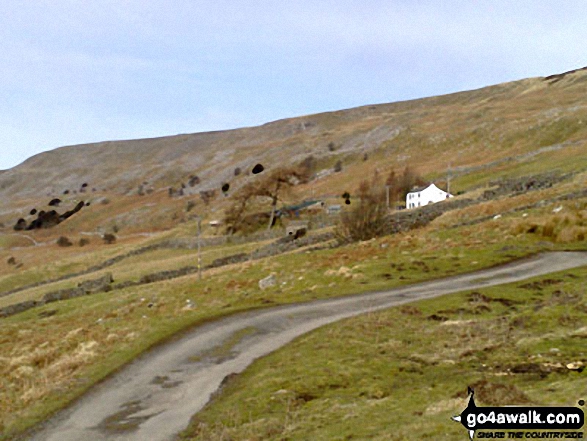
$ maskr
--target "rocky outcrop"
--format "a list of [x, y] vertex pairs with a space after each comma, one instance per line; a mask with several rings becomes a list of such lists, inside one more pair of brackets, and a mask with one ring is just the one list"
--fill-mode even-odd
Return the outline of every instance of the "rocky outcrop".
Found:
[[272, 274], [260, 280], [259, 280], [258, 284], [260, 289], [263, 290], [276, 285], [277, 283], [276, 276], [272, 272]]
[[507, 195], [516, 195], [530, 191], [534, 191], [552, 187], [556, 183], [563, 181], [571, 176], [565, 175], [557, 175], [553, 173], [546, 173], [548, 174], [543, 174], [518, 178], [506, 179], [499, 181], [494, 181], [490, 182], [490, 186], [497, 186], [495, 188], [488, 190], [483, 193], [482, 199], [487, 200], [494, 199], [497, 197]]
[[[55, 210], [51, 210], [47, 212], [42, 210], [38, 212], [34, 209], [30, 211], [31, 215], [37, 214], [37, 218], [31, 221], [28, 225], [25, 219], [19, 219], [14, 227], [14, 231], [31, 230], [45, 228], [50, 228], [62, 222], [81, 210], [86, 204], [81, 200], [73, 209], [60, 214]], [[57, 199], [53, 199], [49, 205], [58, 206], [61, 201]], [[60, 202], [53, 202], [58, 201]]]

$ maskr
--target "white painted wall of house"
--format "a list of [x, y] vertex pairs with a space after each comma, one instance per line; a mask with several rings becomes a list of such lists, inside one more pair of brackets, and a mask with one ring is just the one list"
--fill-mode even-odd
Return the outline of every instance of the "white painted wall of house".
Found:
[[406, 208], [415, 208], [426, 205], [430, 203], [435, 203], [444, 200], [453, 196], [435, 186], [436, 185], [432, 184], [424, 189], [418, 192], [411, 192], [407, 194], [406, 199]]

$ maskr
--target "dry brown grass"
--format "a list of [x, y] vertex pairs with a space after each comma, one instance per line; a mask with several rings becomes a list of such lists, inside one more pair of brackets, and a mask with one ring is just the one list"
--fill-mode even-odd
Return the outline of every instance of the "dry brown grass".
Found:
[[[345, 190], [350, 191], [377, 169], [381, 175], [417, 160], [420, 174], [443, 178], [449, 163], [454, 167], [489, 164], [497, 160], [535, 151], [541, 143], [584, 140], [587, 129], [574, 124], [574, 120], [587, 120], [583, 94], [563, 82], [551, 87], [536, 79], [455, 95], [285, 120], [259, 128], [214, 135], [187, 135], [158, 140], [114, 143], [96, 152], [107, 168], [96, 168], [89, 185], [110, 181], [111, 187], [90, 197], [109, 197], [109, 205], [93, 204], [56, 228], [25, 233], [46, 246], [33, 247], [25, 237], [11, 235], [14, 221], [33, 207], [48, 203], [43, 180], [28, 179], [43, 188], [43, 192], [21, 185], [29, 193], [10, 198], [0, 220], [7, 226], [0, 237], [0, 283], [9, 286], [82, 269], [139, 246], [169, 237], [193, 235], [195, 230], [186, 213], [186, 201], [196, 199], [196, 206], [190, 213], [204, 214], [207, 220], [220, 217], [229, 199], [219, 198], [204, 211], [198, 197], [168, 198], [166, 186], [176, 186], [192, 172], [203, 177], [205, 190], [228, 176], [236, 188], [252, 178], [244, 173], [234, 179], [233, 169], [255, 160], [269, 167], [293, 165], [312, 153], [326, 165], [343, 159], [343, 171], [294, 189], [291, 201], [331, 195], [334, 203]], [[256, 290], [255, 281], [273, 270], [288, 283], [269, 301], [280, 301], [301, 292], [296, 301], [314, 298], [335, 287], [363, 289], [359, 282], [381, 280], [381, 275], [421, 277], [412, 255], [430, 259], [429, 266], [437, 266], [436, 256], [450, 257], [453, 270], [474, 269], [477, 261], [494, 265], [502, 256], [482, 254], [485, 248], [515, 242], [521, 253], [534, 251], [533, 243], [543, 239], [563, 243], [585, 240], [587, 229], [585, 209], [565, 203], [562, 212], [552, 213], [553, 205], [532, 211], [524, 218], [521, 213], [451, 232], [444, 228], [462, 220], [492, 216], [581, 188], [587, 183], [587, 172], [574, 180], [543, 191], [503, 198], [445, 214], [423, 230], [333, 251], [324, 258], [292, 254], [287, 262], [277, 259], [216, 269], [206, 274], [217, 284], [194, 287], [194, 276], [100, 296], [59, 303], [60, 314], [44, 319], [32, 313], [23, 323], [18, 316], [3, 322], [0, 343], [0, 427], [25, 416], [35, 405], [83, 383], [95, 365], [105, 362], [114, 350], [131, 351], [157, 320], [183, 320], [187, 314], [213, 315], [237, 305], [249, 307], [256, 302], [248, 296]], [[500, 174], [534, 173], [556, 164], [563, 171], [583, 167], [585, 145], [540, 154], [540, 158], [519, 159], [473, 173], [471, 181], [462, 180], [453, 190], [470, 190]], [[162, 255], [151, 261], [135, 259], [115, 267], [115, 279], [138, 277], [142, 272], [185, 265], [193, 256]], [[84, 247], [59, 248], [51, 242], [63, 234], [77, 241], [83, 233], [116, 227], [120, 227], [117, 244], [107, 246], [96, 240]], [[47, 172], [48, 180], [61, 184], [69, 177], [66, 164], [76, 164], [76, 153], [64, 160], [59, 152], [41, 159], [47, 163], [28, 164], [42, 174], [48, 166], [59, 175], [59, 179]], [[157, 192], [142, 197], [131, 193], [140, 181], [153, 178]], [[143, 320], [145, 309], [140, 298], [158, 298], [156, 313]], [[325, 271], [344, 267], [359, 279], [334, 276], [326, 281]], [[139, 146], [145, 162], [126, 173], [135, 162], [128, 156], [136, 152]], [[567, 112], [568, 127], [550, 124], [559, 119], [555, 112]], [[185, 299], [195, 297], [198, 311], [184, 311]], [[24, 291], [19, 299], [39, 297], [43, 289]], [[12, 256], [25, 265], [19, 270], [5, 262]], [[299, 128], [302, 121], [312, 121], [316, 126], [305, 131]], [[405, 269], [392, 268], [384, 260], [405, 263]], [[330, 141], [342, 147], [330, 154], [325, 147]], [[131, 235], [139, 232], [158, 233], [150, 239]], [[362, 161], [363, 148], [369, 150], [369, 160]], [[74, 312], [71, 305], [83, 305]], [[56, 289], [60, 283], [43, 288]]]
[[[42, 333], [28, 327], [21, 329], [12, 326], [11, 348], [10, 352], [2, 351], [3, 355], [0, 359], [0, 376], [2, 377], [3, 389], [9, 393], [0, 394], [5, 402], [0, 404], [3, 409], [10, 408], [12, 412], [21, 412], [29, 405], [47, 396], [50, 392], [68, 387], [72, 382], [75, 375], [81, 368], [90, 364], [95, 357], [107, 349], [112, 341], [104, 332], [88, 326], [71, 330], [64, 324], [60, 330], [52, 330], [56, 333], [52, 338], [48, 338]], [[9, 342], [2, 342], [3, 347]]]
[[[202, 185], [196, 191], [219, 187], [221, 180], [231, 181], [235, 190], [252, 178], [246, 174], [251, 162], [261, 161], [269, 168], [296, 164], [311, 154], [328, 168], [341, 159], [344, 164], [343, 171], [299, 189], [299, 197], [321, 196], [355, 188], [363, 177], [371, 175], [377, 169], [384, 173], [393, 168], [400, 169], [416, 160], [421, 174], [437, 177], [444, 176], [447, 168], [488, 164], [500, 159], [533, 152], [541, 146], [586, 139], [587, 125], [579, 122], [587, 119], [581, 82], [549, 85], [538, 79], [531, 79], [463, 93], [408, 102], [366, 107], [284, 120], [258, 127], [212, 134], [185, 135], [149, 140], [140, 140], [62, 149], [40, 157], [2, 175], [2, 179], [14, 180], [17, 184], [9, 189], [8, 207], [14, 210], [0, 214], [0, 221], [9, 227], [33, 206], [38, 208], [47, 203], [47, 194], [79, 185], [66, 164], [75, 164], [76, 172], [86, 172], [89, 185], [98, 187], [98, 193], [69, 194], [68, 199], [108, 197], [112, 204], [88, 207], [65, 223], [59, 234], [67, 235], [85, 228], [94, 231], [97, 226], [109, 227], [114, 218], [126, 232], [168, 229], [184, 218], [186, 199], [195, 199], [197, 212], [203, 210], [197, 194], [182, 198], [169, 198], [165, 192], [170, 185], [176, 188], [192, 174], [202, 177]], [[532, 157], [521, 158], [481, 172], [490, 179], [495, 171], [513, 174], [519, 169], [540, 167], [549, 162], [568, 169], [580, 165], [581, 146], [570, 146], [560, 150], [540, 154], [540, 165]], [[138, 197], [135, 189], [145, 180], [157, 190], [153, 193]], [[330, 153], [326, 147], [331, 141], [340, 148]], [[219, 197], [212, 205], [222, 208], [225, 202]], [[233, 171], [238, 166], [245, 172], [234, 178]], [[148, 210], [149, 216], [142, 215], [147, 204], [156, 204]], [[369, 152], [369, 160], [363, 161], [363, 151]], [[304, 123], [311, 123], [311, 128], [305, 129]], [[88, 148], [95, 153], [87, 156]]]
[[557, 211], [557, 213], [531, 217], [515, 220], [511, 226], [511, 232], [516, 235], [523, 234], [535, 234], [546, 239], [561, 243], [568, 243], [580, 241], [584, 241], [587, 236], [587, 210], [584, 209], [584, 203], [568, 203], [563, 205], [559, 205], [552, 211]]

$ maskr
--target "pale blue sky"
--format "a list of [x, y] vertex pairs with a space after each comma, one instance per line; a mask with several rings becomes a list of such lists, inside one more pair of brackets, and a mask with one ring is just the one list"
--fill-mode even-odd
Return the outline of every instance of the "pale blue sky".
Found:
[[108, 140], [141, 138], [252, 126], [283, 118], [376, 103], [384, 103], [460, 91], [533, 76], [543, 76], [587, 66], [585, 53], [587, 4], [584, 0], [547, 1], [539, 0], [435, 0], [338, 0], [334, 1], [206, 0], [91, 0], [1, 0], [0, 13], [0, 169], [11, 168], [36, 153], [61, 146]]

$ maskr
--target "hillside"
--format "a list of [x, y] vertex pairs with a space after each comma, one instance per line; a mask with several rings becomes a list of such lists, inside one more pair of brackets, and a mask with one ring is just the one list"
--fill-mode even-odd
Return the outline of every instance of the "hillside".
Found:
[[[66, 147], [35, 156], [0, 176], [0, 440], [14, 440], [62, 409], [141, 354], [190, 328], [243, 311], [388, 289], [474, 271], [550, 251], [584, 250], [587, 236], [587, 121], [586, 70], [582, 70], [443, 96], [300, 117], [238, 130]], [[312, 438], [304, 430], [335, 434], [351, 405], [361, 417], [344, 427], [350, 438], [390, 425], [388, 415], [395, 414], [408, 439], [439, 438], [463, 404], [455, 398], [466, 384], [481, 384], [487, 391], [515, 390], [514, 396], [498, 397], [492, 403], [519, 404], [516, 396], [542, 403], [569, 405], [570, 391], [585, 390], [585, 377], [574, 376], [587, 362], [581, 340], [585, 336], [587, 271], [583, 267], [523, 283], [447, 296], [329, 326], [258, 362], [227, 386], [186, 432], [185, 439], [250, 439], [260, 426], [267, 427], [266, 439], [282, 439], [295, 432], [302, 439]], [[252, 165], [262, 162], [268, 171], [300, 162], [314, 156], [313, 178], [292, 188], [279, 204], [294, 204], [309, 199], [324, 199], [327, 204], [341, 204], [343, 191], [352, 193], [353, 205], [342, 204], [342, 212], [301, 214], [308, 227], [305, 237], [284, 236], [283, 225], [251, 235], [227, 236], [206, 221], [222, 218], [236, 188], [267, 175], [251, 175]], [[334, 226], [357, 206], [357, 186], [364, 179], [408, 166], [443, 189], [449, 183], [453, 199], [410, 210], [385, 210], [380, 234], [369, 240], [342, 240]], [[51, 228], [14, 231], [17, 218], [28, 224], [38, 211], [73, 214]], [[113, 430], [133, 428], [135, 417], [122, 411], [106, 421]], [[218, 358], [229, 353], [246, 335], [233, 334], [214, 351]], [[354, 372], [330, 371], [329, 363], [344, 368], [350, 359]], [[388, 363], [404, 387], [391, 386]], [[218, 190], [208, 205], [199, 195], [206, 190]], [[418, 419], [406, 426], [425, 409], [435, 415], [433, 420]], [[196, 215], [204, 218], [200, 251]], [[263, 392], [241, 386], [250, 376]], [[445, 363], [423, 355], [438, 350]], [[301, 419], [298, 427], [290, 426], [292, 412]], [[224, 181], [232, 185], [226, 196], [219, 189]], [[117, 235], [111, 244], [103, 240], [104, 232]], [[372, 419], [374, 404], [386, 411]], [[433, 410], [437, 399], [445, 400], [441, 411]], [[361, 380], [329, 382], [336, 376]], [[255, 209], [266, 210], [268, 202], [258, 201]], [[496, 337], [501, 349], [484, 341]], [[267, 365], [281, 366], [276, 377]], [[512, 370], [529, 365], [533, 372]], [[342, 404], [331, 414], [331, 402]]]
[[[316, 172], [327, 171], [340, 159], [345, 169], [297, 190], [299, 198], [315, 195], [338, 194], [343, 185], [349, 190], [374, 169], [402, 168], [409, 164], [429, 179], [444, 177], [451, 167], [453, 191], [464, 191], [489, 182], [492, 173], [504, 173], [525, 163], [528, 171], [542, 168], [535, 165], [549, 159], [551, 167], [562, 171], [584, 168], [587, 163], [581, 154], [587, 134], [587, 103], [584, 93], [587, 77], [585, 69], [570, 73], [506, 83], [477, 90], [398, 103], [376, 105], [282, 120], [255, 127], [216, 132], [180, 135], [151, 139], [106, 142], [60, 148], [34, 156], [18, 166], [0, 173], [0, 198], [3, 202], [0, 212], [0, 222], [9, 228], [34, 205], [45, 205], [51, 197], [60, 197], [69, 190], [63, 202], [82, 200], [82, 195], [74, 196], [84, 182], [88, 184], [85, 200], [93, 201], [105, 197], [115, 202], [125, 196], [123, 207], [109, 206], [109, 216], [124, 216], [127, 210], [150, 205], [151, 221], [146, 223], [139, 215], [130, 215], [128, 224], [138, 231], [167, 228], [174, 224], [168, 220], [180, 204], [165, 197], [169, 187], [185, 187], [184, 197], [192, 197], [199, 206], [198, 192], [219, 188], [223, 182], [231, 182], [233, 190], [253, 177], [246, 174], [257, 161], [269, 168], [298, 163], [311, 154], [317, 159]], [[471, 182], [466, 176], [484, 166], [488, 173]], [[209, 207], [201, 207], [196, 211], [209, 213], [224, 204], [221, 198]], [[95, 211], [82, 222], [93, 230], [102, 226], [92, 221], [96, 216]], [[150, 198], [136, 199], [140, 184], [151, 192]], [[187, 185], [191, 175], [201, 179], [197, 185]], [[236, 178], [234, 171], [238, 167], [244, 172]], [[164, 220], [153, 220], [159, 213]]]

